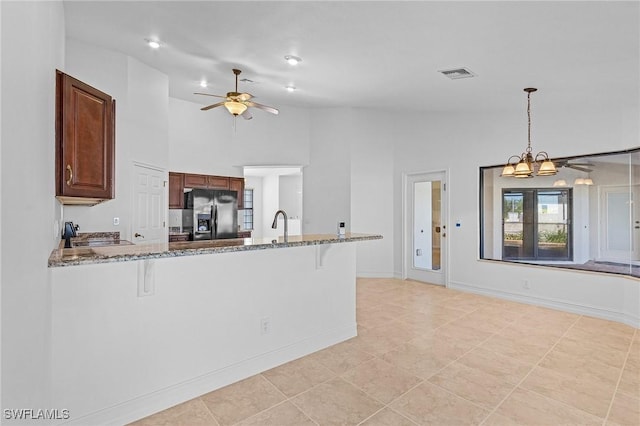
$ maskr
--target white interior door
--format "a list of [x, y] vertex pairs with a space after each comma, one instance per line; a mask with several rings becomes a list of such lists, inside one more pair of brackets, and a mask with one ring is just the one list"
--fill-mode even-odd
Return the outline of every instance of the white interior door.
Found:
[[166, 197], [165, 179], [166, 171], [158, 168], [137, 163], [134, 163], [133, 213], [132, 232], [132, 241], [137, 244], [148, 243], [157, 243], [166, 242], [168, 238], [165, 225], [166, 221], [165, 216], [168, 206], [165, 201]]
[[614, 186], [601, 188], [600, 205], [601, 210], [600, 233], [600, 256], [601, 260], [628, 262], [640, 260], [640, 189], [638, 185], [631, 186]]
[[445, 221], [446, 215], [446, 172], [427, 173], [407, 175], [405, 180], [404, 249], [404, 277], [424, 282], [442, 285], [446, 284], [446, 243], [445, 245], [447, 228]]

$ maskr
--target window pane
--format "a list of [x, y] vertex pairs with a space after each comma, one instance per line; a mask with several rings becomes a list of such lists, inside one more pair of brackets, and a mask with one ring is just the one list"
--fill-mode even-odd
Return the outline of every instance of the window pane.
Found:
[[538, 198], [537, 202], [538, 208], [537, 214], [538, 230], [538, 251], [537, 258], [542, 259], [569, 260], [568, 216], [569, 217], [568, 193], [567, 189], [560, 191], [538, 191]]
[[248, 230], [253, 230], [254, 227], [253, 222], [253, 189], [245, 189], [244, 192], [243, 228], [243, 229]]
[[524, 258], [523, 247], [524, 227], [523, 222], [523, 215], [524, 197], [522, 193], [512, 193], [506, 192], [503, 196], [503, 254], [504, 258], [513, 259]]

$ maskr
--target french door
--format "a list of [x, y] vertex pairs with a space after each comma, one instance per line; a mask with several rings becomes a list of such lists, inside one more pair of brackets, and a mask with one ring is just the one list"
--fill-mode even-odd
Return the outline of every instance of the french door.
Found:
[[446, 188], [446, 172], [435, 172], [431, 173], [405, 175], [404, 254], [404, 277], [419, 281], [442, 285], [446, 283], [446, 209], [447, 205]]
[[544, 189], [529, 188], [525, 189], [503, 189], [503, 260], [572, 260], [571, 199], [573, 189]]

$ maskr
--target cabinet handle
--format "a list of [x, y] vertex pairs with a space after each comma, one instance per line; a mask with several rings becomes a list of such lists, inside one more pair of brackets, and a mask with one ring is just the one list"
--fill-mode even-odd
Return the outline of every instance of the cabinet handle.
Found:
[[66, 168], [69, 172], [69, 178], [66, 182], [67, 185], [70, 186], [72, 181], [73, 176], [73, 172], [71, 166], [69, 165], [68, 164]]

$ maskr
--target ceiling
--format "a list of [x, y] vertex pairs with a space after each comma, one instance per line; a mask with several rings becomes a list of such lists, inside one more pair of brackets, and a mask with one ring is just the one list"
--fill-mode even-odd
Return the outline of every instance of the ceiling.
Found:
[[[170, 96], [203, 104], [211, 103], [212, 98], [193, 95], [198, 90], [222, 95], [234, 89], [233, 67], [242, 69], [241, 77], [254, 82], [239, 82], [239, 90], [252, 93], [260, 103], [277, 107], [288, 106], [311, 108], [326, 107], [406, 108], [410, 111], [471, 111], [500, 110], [524, 107], [527, 98], [522, 89], [531, 86], [540, 88], [533, 101], [539, 107], [567, 107], [638, 106], [640, 64], [640, 2], [550, 1], [526, 2], [346, 1], [294, 2], [150, 1], [64, 1], [67, 37], [122, 52], [168, 75]], [[478, 76], [452, 81], [437, 70], [466, 67]], [[304, 60], [296, 67], [285, 63], [284, 55], [297, 55]], [[152, 51], [144, 41], [151, 38], [158, 38], [163, 46]], [[290, 83], [299, 89], [291, 94], [283, 88]], [[210, 85], [204, 90], [198, 84], [204, 78]]]

